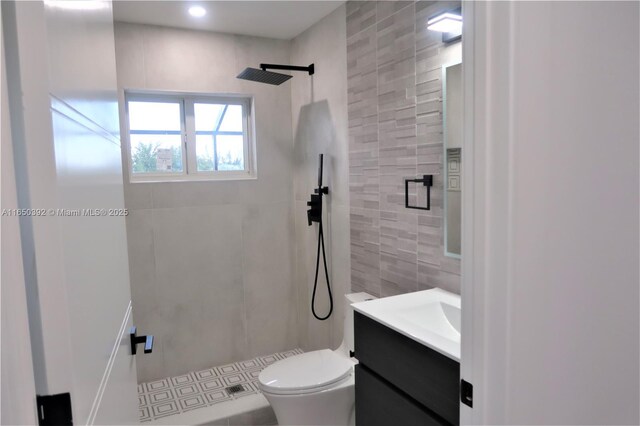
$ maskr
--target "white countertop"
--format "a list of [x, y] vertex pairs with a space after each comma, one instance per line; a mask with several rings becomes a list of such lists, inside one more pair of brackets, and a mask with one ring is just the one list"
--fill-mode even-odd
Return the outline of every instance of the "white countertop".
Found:
[[460, 296], [438, 288], [361, 302], [352, 304], [353, 308], [360, 313], [456, 361], [460, 362], [460, 331], [461, 327], [460, 310]]

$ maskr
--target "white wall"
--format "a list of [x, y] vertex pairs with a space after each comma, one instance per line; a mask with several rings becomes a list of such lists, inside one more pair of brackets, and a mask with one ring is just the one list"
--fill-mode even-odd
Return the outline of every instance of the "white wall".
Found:
[[[342, 6], [292, 40], [291, 63], [298, 65], [315, 64], [316, 73], [311, 77], [298, 72], [291, 82], [292, 113], [294, 138], [294, 173], [293, 180], [295, 199], [296, 252], [296, 284], [298, 291], [299, 327], [301, 347], [306, 350], [340, 346], [343, 330], [344, 294], [350, 290], [350, 249], [348, 170], [347, 87], [346, 76], [346, 7]], [[308, 208], [306, 203], [317, 184], [318, 159], [319, 153], [324, 153], [324, 185], [329, 187], [329, 196], [325, 198], [323, 221], [328, 264], [334, 301], [334, 312], [331, 318], [323, 322], [316, 320], [311, 314], [311, 305], [317, 248], [318, 225], [308, 226], [306, 212]], [[323, 317], [328, 311], [328, 302], [324, 270], [320, 263], [316, 301], [316, 312]]]
[[116, 209], [124, 207], [118, 128], [114, 41], [111, 2], [103, 1], [88, 9], [69, 8], [60, 2], [3, 2], [11, 125], [19, 207], [46, 209], [47, 215], [20, 216], [22, 253], [27, 291], [36, 392], [40, 395], [71, 392], [74, 422], [124, 424], [137, 419], [135, 363], [125, 331], [129, 315], [130, 295], [125, 222], [122, 216], [54, 215], [55, 209]]
[[[1, 395], [0, 424], [36, 424], [35, 388], [28, 321], [26, 296], [21, 247], [19, 223], [18, 217], [3, 216], [1, 222], [1, 290], [2, 331], [1, 352]], [[5, 61], [4, 42], [2, 34], [2, 22], [0, 18], [1, 74], [1, 122], [2, 146], [1, 209], [17, 209], [17, 193], [14, 167]]]
[[[472, 259], [466, 270], [462, 299], [469, 298], [468, 311], [463, 306], [463, 376], [475, 384], [473, 418], [477, 423], [538, 424], [639, 424], [639, 242], [639, 168], [639, 5], [635, 2], [507, 2], [474, 4], [470, 29], [465, 23], [465, 36], [473, 37], [474, 49], [465, 51], [465, 82], [471, 91], [474, 113], [470, 143], [473, 148], [473, 192], [464, 199], [473, 210], [472, 229], [467, 228], [464, 259]], [[473, 353], [472, 368], [466, 363], [471, 349]]]
[[298, 345], [296, 290], [293, 280], [294, 266], [293, 183], [291, 115], [291, 95], [288, 85], [273, 86], [237, 79], [236, 75], [247, 66], [257, 67], [260, 62], [289, 63], [290, 41], [120, 23], [116, 23], [116, 51], [122, 123], [124, 89], [168, 90], [207, 93], [243, 93], [255, 96], [256, 143], [258, 176], [256, 180], [207, 182], [129, 183], [125, 174], [126, 205], [132, 211], [127, 219], [134, 318], [140, 332], [156, 335], [154, 353], [138, 358], [139, 380], [144, 381], [179, 374], [294, 348]]

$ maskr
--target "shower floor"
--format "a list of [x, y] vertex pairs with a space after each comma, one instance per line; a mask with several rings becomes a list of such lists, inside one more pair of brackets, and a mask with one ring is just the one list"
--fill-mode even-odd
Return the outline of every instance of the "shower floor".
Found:
[[302, 353], [301, 349], [296, 349], [220, 366], [145, 383], [138, 384], [139, 408], [140, 422], [149, 422], [160, 419], [199, 409], [226, 403], [251, 395], [260, 394], [258, 383], [258, 374], [267, 366], [279, 360]]

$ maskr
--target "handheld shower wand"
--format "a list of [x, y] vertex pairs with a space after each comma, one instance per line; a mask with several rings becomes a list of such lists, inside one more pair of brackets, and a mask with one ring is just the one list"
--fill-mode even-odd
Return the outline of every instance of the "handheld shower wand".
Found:
[[[331, 316], [333, 309], [333, 301], [328, 270], [324, 242], [322, 218], [322, 196], [329, 193], [329, 187], [322, 187], [323, 169], [323, 154], [319, 154], [318, 185], [307, 204], [311, 208], [307, 211], [308, 225], [311, 226], [313, 222], [318, 222], [319, 226], [318, 244], [314, 285], [313, 289], [311, 306], [314, 317], [319, 320], [323, 321], [327, 319]], [[319, 267], [321, 248], [322, 250], [322, 255], [329, 299], [329, 311], [326, 316], [320, 317], [315, 310], [315, 299], [317, 290]]]

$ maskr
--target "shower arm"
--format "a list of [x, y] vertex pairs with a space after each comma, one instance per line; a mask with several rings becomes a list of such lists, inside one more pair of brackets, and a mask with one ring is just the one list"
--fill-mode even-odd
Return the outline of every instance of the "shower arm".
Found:
[[314, 63], [306, 67], [304, 66], [283, 65], [275, 64], [260, 64], [260, 68], [264, 71], [267, 71], [267, 69], [278, 70], [301, 71], [308, 72], [309, 75], [313, 75], [315, 71]]

